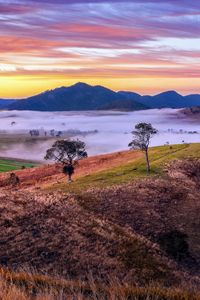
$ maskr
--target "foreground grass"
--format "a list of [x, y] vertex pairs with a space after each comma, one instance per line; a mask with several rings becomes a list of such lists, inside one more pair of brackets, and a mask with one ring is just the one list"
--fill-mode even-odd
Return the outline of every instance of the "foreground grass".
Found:
[[0, 159], [0, 172], [5, 172], [17, 170], [24, 168], [31, 168], [37, 165], [36, 163], [26, 162], [14, 160], [4, 159]]
[[147, 174], [146, 167], [146, 163], [144, 157], [137, 159], [132, 161], [134, 162], [125, 163], [119, 167], [112, 168], [105, 171], [98, 172], [91, 175], [87, 175], [79, 178], [70, 184], [57, 184], [49, 188], [51, 190], [55, 190], [59, 189], [63, 191], [70, 192], [80, 192], [90, 188], [98, 188], [105, 187], [118, 184], [122, 184], [127, 183], [135, 179], [139, 178], [143, 178], [147, 176], [159, 176], [163, 174], [163, 169], [166, 163], [174, 159], [182, 159], [191, 157], [196, 158], [200, 158], [200, 143], [198, 144], [188, 144], [168, 146], [163, 146], [150, 148], [149, 155], [151, 163], [152, 170], [150, 174]]
[[142, 300], [200, 300], [200, 295], [198, 292], [190, 290], [188, 285], [188, 289], [184, 288], [167, 288], [156, 285], [153, 285], [145, 287], [139, 287], [128, 285], [124, 285], [112, 279], [108, 285], [102, 285], [94, 282], [92, 278], [87, 281], [89, 282], [67, 280], [56, 278], [52, 278], [47, 276], [28, 273], [22, 271], [17, 273], [0, 267], [0, 298], [10, 300], [45, 300], [84, 299], [97, 299], [101, 300], [108, 299], [114, 299], [123, 300], [127, 299]]

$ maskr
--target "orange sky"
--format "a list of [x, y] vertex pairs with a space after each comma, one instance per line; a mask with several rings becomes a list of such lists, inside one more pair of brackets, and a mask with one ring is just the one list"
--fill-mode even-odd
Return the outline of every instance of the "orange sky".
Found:
[[200, 13], [200, 4], [197, 0], [189, 3], [183, 0], [181, 7], [178, 0], [169, 1], [150, 0], [122, 1], [118, 0], [102, 1], [82, 0], [66, 1], [62, 0], [54, 1], [11, 0], [7, 1], [0, 0], [0, 98], [15, 98], [26, 97], [50, 89], [61, 86], [68, 86], [80, 81], [95, 85], [103, 85], [114, 90], [129, 90], [145, 94], [154, 94], [167, 90], [176, 90], [183, 94], [200, 93], [200, 22], [198, 21]]
[[114, 90], [131, 90], [143, 94], [155, 94], [161, 92], [165, 90], [175, 90], [179, 91], [183, 94], [195, 93], [199, 93], [199, 79], [177, 78], [175, 82], [174, 79], [166, 78], [137, 78], [133, 79], [127, 78], [110, 78], [109, 80], [106, 78], [81, 78], [79, 77], [75, 78], [59, 77], [57, 78], [47, 77], [43, 79], [36, 76], [35, 78], [31, 77], [29, 78], [21, 76], [17, 77], [13, 76], [14, 77], [1, 77], [1, 98], [23, 98], [29, 96], [34, 95], [49, 89], [53, 89], [57, 87], [64, 86], [69, 86], [79, 81], [82, 81], [89, 84], [94, 85], [103, 85]]

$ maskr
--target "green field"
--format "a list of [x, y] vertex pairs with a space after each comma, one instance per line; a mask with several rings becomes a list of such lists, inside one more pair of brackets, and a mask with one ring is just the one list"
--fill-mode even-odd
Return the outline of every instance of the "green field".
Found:
[[152, 169], [150, 174], [147, 175], [145, 158], [140, 158], [136, 160], [133, 160], [133, 162], [125, 163], [119, 167], [117, 167], [78, 178], [73, 183], [69, 185], [63, 184], [57, 184], [49, 189], [55, 190], [60, 189], [64, 191], [71, 192], [78, 192], [90, 188], [111, 186], [111, 185], [127, 183], [132, 180], [149, 176], [161, 176], [163, 173], [163, 169], [166, 163], [174, 159], [195, 158], [200, 158], [200, 143], [196, 144], [188, 144], [168, 146], [163, 146], [150, 148], [149, 153], [150, 160]]
[[25, 168], [30, 168], [38, 165], [36, 163], [20, 161], [8, 159], [0, 159], [0, 172], [5, 172], [17, 170]]

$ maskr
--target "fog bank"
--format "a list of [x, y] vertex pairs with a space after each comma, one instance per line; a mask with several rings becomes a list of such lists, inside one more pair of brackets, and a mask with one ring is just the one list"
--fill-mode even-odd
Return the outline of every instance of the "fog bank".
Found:
[[[76, 112], [59, 112], [5, 111], [0, 111], [0, 135], [1, 141], [0, 156], [3, 156], [36, 160], [43, 160], [46, 150], [53, 142], [57, 138], [50, 135], [50, 131], [54, 130], [56, 136], [58, 132], [62, 133], [60, 138], [70, 136], [74, 138], [79, 138], [86, 143], [89, 155], [94, 155], [124, 150], [128, 149], [128, 144], [131, 139], [131, 132], [137, 122], [149, 122], [160, 131], [151, 141], [151, 146], [169, 144], [200, 142], [200, 124], [194, 122], [190, 119], [178, 117], [178, 110], [167, 109], [157, 110], [159, 109], [131, 112]], [[27, 136], [30, 140], [29, 130], [38, 130], [40, 135], [38, 139], [27, 141]], [[24, 140], [19, 137], [23, 136]], [[9, 144], [7, 141], [9, 138]]]

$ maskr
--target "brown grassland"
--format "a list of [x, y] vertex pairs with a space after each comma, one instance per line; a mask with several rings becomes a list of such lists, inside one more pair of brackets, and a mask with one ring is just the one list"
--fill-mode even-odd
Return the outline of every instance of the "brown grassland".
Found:
[[200, 285], [200, 203], [199, 199], [200, 185], [200, 143], [191, 145], [181, 145], [151, 148], [150, 155], [152, 166], [152, 174], [147, 176], [143, 154], [136, 151], [130, 151], [92, 157], [81, 161], [72, 184], [67, 184], [60, 165], [50, 165], [16, 171], [21, 181], [19, 186], [13, 188], [8, 181], [9, 173], [0, 174], [0, 226], [1, 230], [0, 245], [0, 299], [14, 300], [23, 299], [120, 299], [149, 300], [195, 300], [200, 299], [199, 289]]

